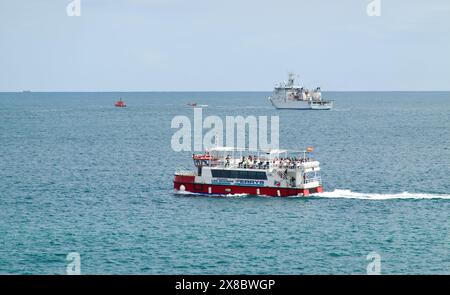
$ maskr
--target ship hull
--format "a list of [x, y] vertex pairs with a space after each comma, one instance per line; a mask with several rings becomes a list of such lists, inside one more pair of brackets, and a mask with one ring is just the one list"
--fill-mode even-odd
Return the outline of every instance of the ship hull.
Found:
[[333, 105], [333, 102], [331, 101], [325, 103], [321, 103], [315, 102], [312, 103], [308, 101], [285, 101], [269, 98], [270, 101], [273, 106], [278, 109], [285, 109], [306, 110], [328, 110], [332, 109]]
[[307, 189], [288, 187], [265, 187], [224, 185], [210, 184], [206, 184], [182, 181], [184, 182], [174, 181], [174, 187], [175, 191], [185, 192], [189, 192], [197, 194], [216, 195], [236, 195], [240, 194], [257, 195], [277, 197], [298, 196], [308, 196], [314, 193], [321, 193], [323, 190], [321, 186]]

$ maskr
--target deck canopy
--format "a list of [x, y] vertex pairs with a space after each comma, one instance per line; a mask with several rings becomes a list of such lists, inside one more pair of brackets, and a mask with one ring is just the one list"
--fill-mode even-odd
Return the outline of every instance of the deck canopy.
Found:
[[260, 155], [266, 154], [268, 156], [272, 158], [280, 157], [282, 155], [303, 153], [309, 152], [309, 150], [299, 150], [277, 149], [251, 149], [239, 147], [217, 146], [218, 147], [211, 148], [208, 152], [214, 155], [235, 155], [236, 153], [241, 154], [250, 154], [254, 153]]
[[274, 149], [275, 150], [270, 150], [269, 154], [272, 155], [276, 155], [286, 153], [288, 152], [288, 150]]
[[226, 169], [231, 168], [244, 168], [256, 166], [257, 168], [262, 169], [269, 166], [278, 165], [283, 165], [283, 167], [289, 167], [289, 165], [300, 164], [307, 162], [310, 163], [312, 160], [307, 149], [302, 151], [298, 150], [278, 149], [253, 149], [224, 146], [217, 146], [205, 151], [207, 152], [205, 154], [193, 155], [193, 158], [196, 165], [218, 167], [222, 167]]

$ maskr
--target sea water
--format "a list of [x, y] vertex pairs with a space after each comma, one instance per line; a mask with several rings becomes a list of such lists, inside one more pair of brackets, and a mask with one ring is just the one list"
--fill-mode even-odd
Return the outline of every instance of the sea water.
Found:
[[[450, 92], [324, 92], [323, 97], [336, 100], [333, 111], [274, 110], [267, 99], [269, 92], [32, 93], [0, 93], [0, 274], [65, 274], [68, 252], [80, 253], [81, 274], [366, 274], [369, 253], [376, 252], [380, 256], [381, 274], [450, 274]], [[193, 101], [209, 106], [203, 109], [204, 116], [280, 116], [280, 147], [288, 148], [314, 147], [314, 156], [321, 164], [324, 193], [308, 198], [275, 198], [248, 196], [199, 196], [173, 193], [173, 171], [192, 167], [191, 152], [173, 152], [170, 139], [176, 130], [170, 128], [173, 117], [179, 115], [193, 117], [193, 109], [186, 104]], [[115, 108], [114, 103], [121, 96], [128, 108]]]

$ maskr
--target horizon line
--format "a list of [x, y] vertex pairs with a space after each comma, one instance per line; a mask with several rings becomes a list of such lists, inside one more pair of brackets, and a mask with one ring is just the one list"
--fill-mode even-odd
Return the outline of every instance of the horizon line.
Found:
[[[63, 90], [61, 91], [57, 90], [43, 91], [23, 90], [18, 91], [0, 91], [0, 93], [147, 93], [152, 92], [156, 93], [169, 92], [177, 92], [181, 93], [186, 92], [271, 92], [274, 90], [95, 90], [83, 90], [71, 91]], [[449, 90], [327, 90], [321, 92], [385, 92], [450, 92], [450, 88]]]

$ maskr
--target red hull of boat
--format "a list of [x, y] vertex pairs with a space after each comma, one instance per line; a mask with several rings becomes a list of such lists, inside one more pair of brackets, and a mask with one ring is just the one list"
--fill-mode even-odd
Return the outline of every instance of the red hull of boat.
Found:
[[243, 186], [218, 185], [214, 184], [203, 184], [194, 182], [195, 177], [189, 176], [182, 176], [176, 175], [174, 182], [174, 189], [178, 191], [185, 191], [202, 194], [216, 194], [220, 195], [235, 194], [264, 195], [266, 196], [281, 197], [300, 195], [305, 197], [313, 193], [321, 193], [323, 190], [321, 186], [315, 188], [307, 189], [276, 187], [265, 187]]

